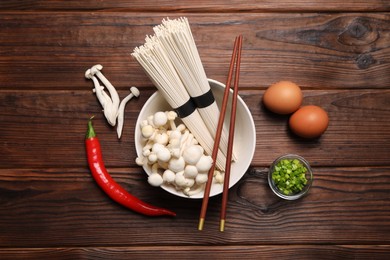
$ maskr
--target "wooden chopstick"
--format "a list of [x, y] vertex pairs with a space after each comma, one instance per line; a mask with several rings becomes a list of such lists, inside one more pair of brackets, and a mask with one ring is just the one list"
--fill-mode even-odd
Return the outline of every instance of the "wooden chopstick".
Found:
[[208, 180], [206, 184], [204, 193], [198, 226], [198, 230], [203, 230], [204, 223], [208, 204], [211, 186], [214, 172], [216, 166], [215, 162], [217, 157], [223, 126], [226, 110], [228, 100], [231, 81], [233, 75], [234, 65], [236, 60], [237, 52], [239, 41], [240, 36], [235, 38], [233, 53], [231, 59], [228, 76], [223, 97], [220, 114], [215, 137], [215, 140], [212, 153], [213, 164], [208, 173]]
[[238, 39], [238, 50], [236, 62], [236, 68], [234, 82], [233, 95], [230, 120], [229, 133], [228, 146], [226, 163], [224, 181], [223, 193], [221, 209], [220, 218], [220, 231], [223, 232], [225, 224], [228, 195], [230, 176], [232, 156], [234, 138], [235, 124], [237, 104], [238, 89], [240, 68], [241, 59], [242, 39], [241, 34]]

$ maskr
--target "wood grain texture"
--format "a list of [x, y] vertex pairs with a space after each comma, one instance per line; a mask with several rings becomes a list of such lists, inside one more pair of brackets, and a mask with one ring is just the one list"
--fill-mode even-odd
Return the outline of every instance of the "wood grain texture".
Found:
[[[14, 91], [0, 91], [0, 120], [2, 124], [0, 131], [3, 140], [0, 144], [0, 156], [3, 161], [0, 168], [41, 167], [66, 167], [85, 166], [84, 136], [88, 119], [95, 114], [95, 129], [102, 143], [103, 154], [107, 165], [119, 167], [135, 166], [135, 147], [134, 134], [138, 113], [141, 107], [155, 90], [153, 87], [141, 89], [141, 96], [137, 99], [133, 99], [126, 105], [124, 132], [121, 141], [117, 139], [115, 128], [108, 125], [101, 111], [101, 107], [91, 90], [92, 82], [84, 81], [84, 91]], [[264, 108], [261, 101], [264, 90], [240, 90], [240, 95], [249, 107], [255, 122], [257, 143], [252, 165], [267, 166], [277, 157], [285, 153], [297, 153], [305, 157], [315, 166], [345, 166], [388, 165], [390, 152], [390, 128], [390, 90], [348, 90], [304, 91], [304, 104], [315, 104], [324, 108], [329, 113], [330, 123], [326, 132], [320, 139], [304, 140], [291, 133], [288, 127], [288, 117], [275, 115]], [[120, 91], [120, 96], [124, 97], [128, 92]], [[337, 150], [337, 157], [333, 152]]]
[[390, 11], [390, 5], [388, 1], [384, 0], [373, 0], [369, 1], [359, 0], [347, 0], [343, 1], [329, 0], [318, 0], [312, 1], [302, 0], [286, 1], [266, 0], [258, 1], [252, 0], [243, 2], [239, 0], [230, 0], [226, 1], [222, 0], [211, 1], [207, 0], [189, 1], [180, 1], [174, 2], [167, 0], [151, 1], [131, 0], [109, 1], [97, 1], [87, 0], [82, 2], [75, 0], [64, 1], [58, 0], [29, 0], [25, 1], [11, 0], [3, 0], [0, 3], [1, 10], [52, 11], [78, 11], [82, 10], [87, 11], [89, 10], [98, 11], [155, 12], [200, 12], [204, 13], [213, 12], [276, 12], [287, 11], [291, 12], [298, 11], [342, 11], [346, 12], [361, 11]]
[[[221, 203], [221, 196], [211, 197], [204, 229], [201, 233], [197, 229], [197, 220], [202, 200], [189, 200], [173, 196], [159, 188], [152, 189], [146, 181], [146, 175], [137, 168], [108, 168], [114, 178], [130, 192], [143, 200], [156, 205], [163, 205], [177, 213], [177, 217], [150, 218], [134, 213], [114, 203], [97, 187], [86, 168], [26, 169], [1, 169], [0, 174], [0, 218], [2, 247], [50, 247], [73, 246], [81, 247], [102, 246], [143, 246], [270, 245], [310, 245], [367, 244], [390, 245], [390, 216], [388, 210], [390, 206], [390, 167], [329, 168], [315, 167], [314, 172], [314, 182], [309, 194], [303, 199], [291, 202], [280, 199], [270, 191], [267, 181], [267, 168], [252, 168], [239, 183], [230, 190], [225, 232], [219, 232], [219, 211]], [[153, 240], [148, 234], [153, 231]]]
[[[390, 17], [388, 13], [316, 14], [312, 13], [244, 14], [219, 13], [217, 14], [187, 14], [208, 77], [224, 82], [227, 74], [234, 37], [241, 33], [244, 37], [240, 83], [242, 88], [265, 88], [276, 81], [283, 79], [295, 81], [305, 89], [339, 89], [388, 88], [390, 80]], [[145, 35], [153, 33], [152, 27], [160, 23], [162, 19], [173, 15], [168, 13], [70, 13], [58, 13], [43, 13], [0, 13], [0, 36], [2, 40], [0, 44], [0, 70], [2, 89], [81, 89], [85, 88], [84, 71], [99, 62], [104, 66], [103, 70], [118, 89], [128, 88], [130, 84], [139, 87], [147, 86], [151, 84], [138, 64], [129, 55], [135, 47], [144, 43]], [[49, 19], [52, 26], [46, 26]]]
[[311, 245], [283, 245], [277, 246], [265, 245], [263, 246], [188, 246], [166, 247], [155, 246], [125, 247], [108, 247], [86, 248], [74, 247], [76, 248], [37, 248], [13, 249], [15, 248], [0, 249], [0, 255], [5, 259], [21, 259], [25, 260], [32, 259], [41, 259], [54, 258], [59, 260], [66, 259], [119, 259], [184, 259], [197, 259], [201, 258], [214, 259], [270, 259], [274, 258], [295, 260], [330, 259], [343, 259], [350, 260], [363, 259], [388, 260], [389, 246], [383, 245], [342, 245], [334, 246], [326, 245], [319, 247]]
[[[0, 7], [0, 259], [262, 259], [389, 259], [390, 252], [390, 2], [385, 0], [346, 0], [242, 1], [158, 1], [122, 0], [116, 1], [2, 0]], [[130, 54], [163, 18], [188, 17], [208, 77], [225, 82], [234, 39], [239, 33], [244, 35], [240, 94], [252, 113], [256, 128], [256, 151], [250, 167], [244, 177], [230, 190], [225, 233], [218, 231], [221, 196], [211, 198], [203, 232], [197, 230], [201, 201], [175, 197], [161, 189], [149, 187], [145, 173], [135, 163], [134, 131], [138, 113], [155, 88]], [[322, 106], [329, 113], [330, 123], [325, 135], [315, 140], [304, 140], [293, 135], [288, 129], [287, 116], [278, 116], [266, 110], [261, 101], [264, 91], [271, 84], [281, 79], [294, 81], [303, 88], [304, 103]], [[104, 159], [110, 173], [126, 190], [145, 201], [177, 212], [177, 217], [150, 218], [132, 212], [116, 204], [103, 193], [92, 179], [85, 158], [84, 137], [88, 118], [95, 114], [94, 125], [102, 144]], [[267, 182], [268, 167], [274, 159], [284, 153], [297, 153], [308, 159], [314, 169], [314, 183], [308, 195], [299, 201], [283, 201], [272, 193]], [[124, 98], [133, 84], [141, 90], [141, 97], [130, 101], [126, 108], [124, 133], [121, 140], [117, 139], [115, 129], [106, 123], [99, 104], [91, 90], [92, 82], [84, 78], [85, 70], [98, 63], [104, 66], [103, 72]]]

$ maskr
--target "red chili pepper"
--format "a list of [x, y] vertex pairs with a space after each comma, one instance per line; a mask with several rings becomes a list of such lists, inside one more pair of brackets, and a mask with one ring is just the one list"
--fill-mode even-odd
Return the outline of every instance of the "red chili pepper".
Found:
[[88, 163], [93, 177], [97, 183], [109, 197], [118, 203], [136, 212], [149, 216], [161, 216], [163, 215], [176, 216], [176, 213], [165, 209], [153, 206], [142, 201], [129, 193], [117, 183], [114, 181], [106, 169], [103, 162], [101, 150], [100, 143], [96, 135], [92, 125], [92, 117], [88, 123], [88, 129], [85, 140]]

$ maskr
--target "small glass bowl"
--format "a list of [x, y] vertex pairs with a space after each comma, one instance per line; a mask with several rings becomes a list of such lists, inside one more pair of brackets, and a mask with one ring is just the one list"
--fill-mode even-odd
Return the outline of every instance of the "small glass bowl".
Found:
[[[308, 162], [302, 157], [298, 155], [294, 154], [288, 154], [281, 156], [278, 158], [271, 164], [268, 175], [268, 182], [270, 187], [275, 194], [281, 198], [288, 200], [295, 200], [300, 198], [307, 194], [312, 184], [313, 180], [313, 175], [312, 170]], [[272, 178], [272, 174], [274, 171], [276, 165], [283, 159], [296, 159], [300, 161], [306, 168], [307, 169], [306, 176], [307, 182], [306, 184], [300, 192], [287, 195], [280, 191], [274, 182]]]

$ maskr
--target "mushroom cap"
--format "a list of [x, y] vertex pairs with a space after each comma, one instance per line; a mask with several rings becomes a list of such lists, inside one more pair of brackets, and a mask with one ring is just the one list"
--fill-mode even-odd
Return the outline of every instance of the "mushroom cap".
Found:
[[202, 155], [198, 162], [196, 163], [196, 167], [197, 167], [199, 172], [207, 172], [212, 167], [213, 161], [211, 157], [211, 156]]
[[154, 138], [155, 142], [160, 144], [164, 145], [168, 144], [169, 140], [169, 136], [164, 132], [160, 133], [158, 133]]
[[156, 152], [158, 160], [164, 162], [168, 162], [171, 158], [171, 154], [169, 150], [165, 147], [162, 148]]
[[144, 158], [140, 157], [137, 157], [135, 161], [138, 166], [143, 166], [145, 162]]
[[148, 156], [149, 163], [155, 163], [157, 160], [158, 159], [156, 153], [150, 153]]
[[149, 175], [148, 179], [148, 183], [153, 186], [158, 187], [162, 185], [163, 183], [163, 179], [161, 175], [157, 173], [151, 173], [153, 174]]
[[214, 174], [214, 178], [217, 184], [218, 183], [223, 183], [224, 181], [224, 174], [223, 174], [219, 171], [216, 170]]
[[172, 130], [174, 131], [170, 131], [169, 139], [170, 138], [171, 140], [170, 141], [177, 139], [180, 139], [182, 135], [180, 131], [176, 130]]
[[176, 176], [174, 172], [168, 169], [164, 171], [163, 176], [163, 181], [166, 183], [173, 183], [175, 180], [175, 176]]
[[90, 79], [94, 76], [91, 74], [91, 70], [89, 68], [85, 73], [85, 78]]
[[178, 172], [177, 172], [175, 176], [175, 184], [180, 187], [185, 187], [186, 183], [186, 178], [184, 176], [184, 172], [182, 171]]
[[199, 145], [191, 145], [183, 151], [183, 157], [186, 163], [187, 163], [191, 165], [196, 165], [201, 158], [203, 154], [203, 148]]
[[150, 125], [146, 125], [142, 127], [141, 130], [142, 136], [147, 139], [151, 137], [153, 135], [154, 131], [154, 127]]
[[208, 175], [205, 173], [200, 173], [196, 176], [195, 180], [197, 184], [202, 184], [206, 183], [208, 179]]
[[190, 178], [194, 179], [198, 174], [198, 168], [197, 170], [196, 166], [192, 165], [186, 165], [185, 169], [184, 170], [184, 175], [186, 178]]
[[130, 92], [136, 97], [138, 97], [140, 95], [140, 91], [136, 87], [132, 86], [130, 89]]
[[176, 174], [175, 179], [175, 183], [179, 188], [183, 189], [192, 187], [195, 183], [195, 180], [193, 179], [189, 179], [184, 177], [183, 172], [179, 173], [181, 174]]
[[185, 162], [182, 156], [178, 158], [172, 158], [170, 159], [168, 164], [168, 168], [174, 172], [179, 173], [177, 172], [183, 171], [185, 166]]
[[103, 66], [99, 64], [95, 64], [97, 65], [92, 66], [90, 70], [92, 75], [94, 75], [99, 71], [103, 69]]
[[195, 184], [195, 180], [190, 178], [186, 178], [185, 181], [186, 179], [185, 187], [190, 188]]
[[175, 111], [169, 111], [165, 114], [167, 115], [167, 119], [170, 120], [175, 120], [178, 115], [177, 114]]
[[164, 126], [167, 122], [168, 120], [167, 115], [163, 112], [160, 111], [155, 113], [153, 118], [153, 122], [156, 127]]
[[165, 148], [166, 147], [162, 144], [158, 143], [154, 143], [152, 147], [152, 152], [156, 153], [161, 150]]

